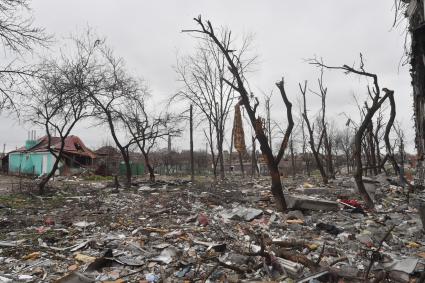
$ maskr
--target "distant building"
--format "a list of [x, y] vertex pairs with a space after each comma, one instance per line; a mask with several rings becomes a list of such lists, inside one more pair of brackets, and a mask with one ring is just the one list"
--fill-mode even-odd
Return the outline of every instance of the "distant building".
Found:
[[[27, 140], [24, 146], [16, 150], [9, 152], [5, 158], [3, 158], [3, 163], [7, 161], [7, 166], [9, 173], [16, 174], [42, 175], [51, 172], [56, 158], [48, 148], [48, 137], [46, 136], [36, 140]], [[96, 157], [96, 154], [86, 147], [80, 138], [72, 135], [66, 138], [65, 141], [63, 156], [59, 166], [58, 174], [65, 175], [69, 175], [82, 169], [93, 165], [93, 161]], [[51, 137], [51, 149], [58, 154], [61, 144], [61, 139], [58, 137]]]
[[[126, 173], [126, 167], [121, 154], [117, 149], [109, 145], [105, 145], [96, 150], [95, 171], [94, 171], [96, 175], [107, 176], [116, 175], [114, 174], [125, 175]], [[139, 153], [134, 152], [130, 152], [130, 163], [131, 171], [133, 176], [144, 175], [144, 161], [143, 156]]]
[[95, 161], [95, 174], [103, 176], [109, 176], [117, 173], [119, 169], [119, 165], [122, 159], [121, 153], [112, 146], [107, 145], [101, 147], [95, 151], [97, 157]]

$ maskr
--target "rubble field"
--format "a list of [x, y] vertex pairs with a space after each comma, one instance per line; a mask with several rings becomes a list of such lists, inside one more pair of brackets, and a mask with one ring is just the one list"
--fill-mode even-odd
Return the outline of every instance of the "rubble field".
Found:
[[327, 186], [322, 186], [313, 178], [283, 179], [287, 203], [290, 209], [287, 213], [276, 212], [267, 178], [241, 178], [236, 176], [222, 182], [202, 181], [193, 184], [184, 180], [160, 180], [154, 183], [143, 180], [135, 180], [132, 188], [114, 188], [111, 181], [84, 181], [74, 178], [54, 181], [46, 195], [40, 196], [25, 190], [30, 181], [8, 190], [3, 185], [0, 196], [0, 282], [51, 282], [72, 283], [95, 282], [423, 282], [424, 274], [425, 244], [421, 221], [417, 208], [421, 205], [423, 196], [421, 192], [408, 193], [406, 189], [397, 185], [397, 181], [381, 176], [369, 180], [367, 188], [376, 201], [375, 211], [365, 210], [350, 177], [339, 176]]

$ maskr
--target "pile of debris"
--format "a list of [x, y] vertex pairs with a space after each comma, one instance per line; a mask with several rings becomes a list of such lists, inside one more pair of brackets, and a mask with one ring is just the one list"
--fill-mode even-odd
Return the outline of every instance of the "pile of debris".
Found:
[[317, 187], [313, 179], [299, 184], [295, 181], [285, 180], [287, 203], [291, 210], [284, 214], [275, 211], [267, 179], [256, 179], [249, 181], [234, 180], [213, 184], [206, 183], [194, 184], [181, 181], [152, 184], [141, 182], [134, 188], [116, 190], [105, 185], [84, 183], [76, 190], [58, 190], [48, 196], [35, 198], [23, 195], [0, 195], [0, 253], [0, 282], [59, 282], [63, 283], [102, 282], [247, 282], [268, 280], [278, 282], [360, 282], [390, 279], [394, 282], [409, 282], [424, 276], [425, 245], [421, 221], [415, 208], [422, 198], [421, 193], [411, 193], [407, 200], [405, 190], [382, 178], [374, 183], [373, 192], [376, 202], [376, 211], [368, 211], [364, 209], [350, 178], [341, 177], [326, 187]]

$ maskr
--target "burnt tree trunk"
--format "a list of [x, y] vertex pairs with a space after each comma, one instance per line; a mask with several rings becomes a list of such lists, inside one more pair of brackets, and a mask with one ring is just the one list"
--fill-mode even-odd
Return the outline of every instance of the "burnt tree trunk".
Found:
[[[390, 161], [394, 171], [396, 175], [398, 175], [401, 182], [402, 183], [407, 184], [411, 190], [413, 187], [406, 179], [403, 172], [397, 162], [392, 148], [390, 142], [389, 136], [394, 123], [394, 122], [396, 115], [396, 107], [394, 98], [394, 94], [393, 92], [389, 92], [388, 94], [388, 98], [390, 103], [390, 117], [385, 130], [384, 139], [387, 151], [387, 153], [385, 161], [387, 160], [388, 159]], [[403, 160], [403, 156], [401, 156], [402, 161]], [[385, 163], [385, 162], [384, 162], [382, 166], [382, 168]]]
[[[327, 170], [326, 175], [328, 178], [335, 179], [335, 171], [333, 162], [332, 151], [332, 143], [329, 137], [328, 130], [328, 125], [326, 119], [326, 107], [327, 87], [324, 86], [323, 81], [323, 77], [324, 73], [322, 67], [321, 74], [318, 80], [319, 87], [320, 91], [320, 94], [318, 94], [321, 98], [321, 102], [322, 106], [321, 113], [322, 111], [321, 117], [322, 135], [324, 148], [326, 169]], [[320, 148], [321, 141], [317, 147], [318, 152]]]
[[392, 91], [384, 88], [385, 95], [381, 98], [380, 94], [381, 94], [378, 82], [378, 78], [376, 74], [365, 72], [362, 54], [360, 54], [360, 65], [359, 69], [356, 69], [347, 65], [343, 65], [338, 67], [324, 65], [323, 62], [313, 59], [310, 63], [322, 68], [335, 69], [343, 70], [347, 73], [352, 73], [363, 76], [368, 77], [373, 79], [373, 88], [368, 87], [368, 91], [369, 95], [372, 99], [372, 104], [369, 108], [366, 104], [366, 112], [360, 125], [356, 132], [354, 140], [354, 147], [353, 154], [355, 161], [356, 168], [353, 175], [359, 192], [366, 203], [366, 207], [373, 208], [374, 204], [371, 198], [365, 188], [362, 177], [364, 172], [362, 161], [362, 143], [368, 126], [377, 110], [381, 107], [383, 102], [387, 99], [389, 95]]
[[356, 168], [355, 167], [354, 177], [357, 188], [361, 196], [366, 203], [367, 207], [371, 207], [370, 208], [374, 207], [374, 205], [373, 201], [366, 190], [362, 179], [363, 173], [362, 154], [361, 145], [363, 136], [366, 126], [365, 121], [367, 120], [364, 120], [358, 131], [356, 133], [354, 142], [354, 146], [353, 155], [354, 155]]
[[425, 36], [424, 13], [424, 1], [417, 1], [417, 8], [411, 16], [409, 21], [411, 37], [411, 73], [413, 90], [414, 106], [414, 113], [416, 133], [415, 141], [417, 152], [417, 171], [415, 184], [422, 188], [425, 184], [424, 160], [425, 154], [425, 63], [423, 58], [425, 57]]
[[376, 160], [375, 151], [375, 147], [373, 135], [374, 133], [373, 129], [373, 125], [372, 121], [368, 124], [367, 131], [367, 141], [368, 145], [370, 162], [371, 170], [371, 174], [375, 175], [375, 177], [378, 173]]
[[358, 191], [366, 203], [366, 207], [373, 208], [374, 206], [373, 202], [366, 190], [363, 180], [362, 148], [362, 142], [369, 124], [372, 123], [372, 119], [376, 112], [382, 105], [392, 91], [384, 88], [385, 95], [381, 98], [381, 91], [378, 82], [378, 75], [371, 73], [365, 71], [364, 66], [363, 57], [360, 52], [360, 65], [359, 69], [356, 69], [347, 65], [343, 65], [339, 67], [328, 66], [317, 60], [313, 59], [310, 63], [319, 67], [323, 68], [343, 70], [347, 73], [351, 73], [371, 78], [373, 79], [373, 86], [372, 90], [368, 85], [368, 91], [369, 95], [372, 99], [372, 104], [369, 108], [366, 103], [366, 113], [364, 116], [359, 128], [358, 128], [354, 138], [354, 148], [353, 153], [355, 161], [356, 169], [354, 172], [354, 179], [356, 183]]
[[390, 140], [389, 137], [391, 130], [393, 126], [396, 115], [396, 111], [394, 97], [392, 93], [389, 95], [390, 107], [390, 117], [388, 123], [387, 123], [385, 132], [384, 137], [387, 153], [387, 159], [390, 161], [394, 171], [396, 175], [400, 175], [400, 169], [395, 158], [393, 150], [391, 146]]
[[282, 190], [282, 186], [279, 169], [277, 164], [272, 164], [269, 167], [270, 174], [272, 183], [271, 186], [271, 191], [274, 197], [275, 197], [276, 205], [279, 206], [278, 202], [285, 198], [284, 197]]
[[291, 135], [290, 144], [290, 152], [291, 158], [292, 174], [292, 175], [295, 180], [296, 172], [295, 156], [294, 151], [293, 138]]
[[378, 174], [382, 173], [381, 163], [382, 161], [380, 147], [380, 138], [379, 136], [380, 130], [382, 127], [382, 116], [378, 117], [375, 129], [373, 136], [374, 141], [376, 150], [376, 160], [377, 172]]
[[275, 163], [273, 154], [269, 146], [267, 138], [263, 131], [257, 131], [257, 138], [260, 144], [260, 148], [262, 152], [266, 157], [266, 159], [272, 183], [271, 186], [271, 191], [275, 200], [276, 204], [275, 204], [279, 211], [286, 211], [287, 209], [285, 198], [282, 190], [283, 188], [280, 177], [280, 173], [278, 167]]
[[257, 117], [256, 111], [258, 104], [258, 99], [253, 107], [250, 103], [251, 95], [245, 87], [243, 72], [240, 67], [240, 61], [235, 56], [229, 47], [230, 41], [230, 32], [224, 35], [224, 40], [218, 39], [210, 21], [203, 22], [200, 16], [194, 19], [196, 23], [200, 26], [200, 30], [190, 30], [187, 32], [195, 32], [204, 34], [218, 47], [224, 56], [229, 66], [228, 67], [233, 77], [232, 81], [222, 78], [227, 84], [240, 94], [240, 102], [245, 108], [252, 126], [255, 131], [256, 137], [259, 142], [261, 150], [266, 159], [272, 181], [271, 190], [275, 200], [278, 211], [286, 211], [287, 209], [285, 198], [283, 193], [283, 189], [278, 168], [279, 161], [280, 161], [288, 144], [289, 137], [292, 131], [294, 123], [292, 117], [292, 106], [287, 97], [284, 88], [284, 83], [283, 79], [276, 84], [280, 91], [287, 110], [288, 125], [278, 153], [276, 157], [274, 156], [267, 137], [263, 129], [261, 118]]
[[374, 206], [373, 200], [371, 198], [365, 188], [362, 177], [363, 175], [362, 154], [361, 150], [362, 142], [364, 136], [367, 129], [369, 123], [371, 123], [374, 113], [380, 108], [382, 104], [390, 94], [392, 92], [384, 88], [385, 93], [384, 97], [380, 98], [379, 93], [379, 89], [376, 75], [369, 75], [374, 79], [375, 89], [375, 95], [371, 107], [367, 109], [366, 115], [365, 115], [363, 120], [355, 135], [354, 144], [354, 149], [353, 153], [355, 161], [356, 168], [354, 172], [354, 178], [359, 192], [362, 197], [366, 203], [366, 207], [373, 208]]

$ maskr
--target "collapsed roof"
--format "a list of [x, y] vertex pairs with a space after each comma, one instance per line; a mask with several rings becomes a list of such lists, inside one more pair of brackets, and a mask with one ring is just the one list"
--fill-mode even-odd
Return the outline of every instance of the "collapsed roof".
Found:
[[[85, 145], [79, 137], [72, 135], [66, 138], [64, 142], [64, 154], [70, 154], [89, 157], [90, 158], [96, 158], [96, 154], [88, 148]], [[27, 148], [24, 146], [15, 150], [9, 153], [18, 152], [44, 152], [49, 151], [48, 142], [48, 137], [44, 136], [36, 141], [35, 145], [29, 148]], [[51, 137], [51, 144], [50, 148], [56, 151], [59, 151], [61, 144], [61, 137]]]

